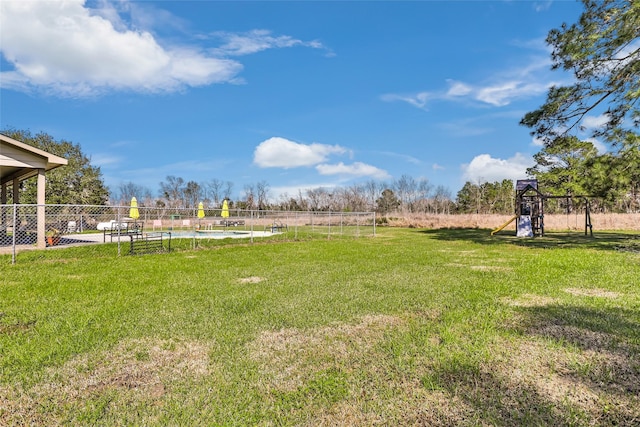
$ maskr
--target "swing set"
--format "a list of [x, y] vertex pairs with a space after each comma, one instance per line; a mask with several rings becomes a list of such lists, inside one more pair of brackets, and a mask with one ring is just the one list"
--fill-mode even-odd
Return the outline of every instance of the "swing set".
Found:
[[585, 235], [589, 235], [593, 238], [593, 226], [591, 222], [590, 209], [590, 196], [576, 195], [557, 196], [544, 194], [539, 191], [537, 179], [530, 179], [526, 180], [517, 180], [516, 184], [515, 207], [515, 215], [502, 225], [491, 232], [492, 236], [507, 227], [511, 222], [516, 221], [516, 229], [518, 237], [527, 237], [544, 236], [544, 220], [545, 204], [548, 199], [566, 199], [567, 203], [567, 212], [569, 212], [570, 200], [575, 199], [582, 199], [585, 204]]

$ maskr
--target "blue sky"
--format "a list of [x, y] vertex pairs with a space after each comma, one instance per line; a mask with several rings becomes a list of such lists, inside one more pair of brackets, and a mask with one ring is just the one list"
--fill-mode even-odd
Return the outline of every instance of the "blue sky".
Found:
[[[242, 196], [244, 186], [267, 182], [272, 200], [310, 188], [354, 185], [371, 180], [390, 183], [404, 175], [449, 188], [453, 198], [464, 183], [523, 178], [540, 146], [518, 122], [524, 114], [543, 104], [549, 86], [572, 82], [569, 73], [550, 70], [550, 51], [543, 41], [550, 29], [577, 21], [583, 6], [577, 1], [490, 1], [332, 2], [163, 1], [3, 0], [0, 4], [0, 128], [26, 129], [79, 143], [94, 165], [100, 166], [107, 186], [114, 187], [129, 180], [156, 192], [166, 176], [173, 175], [202, 183], [215, 179], [234, 182], [234, 199]], [[587, 117], [584, 124], [597, 124], [599, 117]]]

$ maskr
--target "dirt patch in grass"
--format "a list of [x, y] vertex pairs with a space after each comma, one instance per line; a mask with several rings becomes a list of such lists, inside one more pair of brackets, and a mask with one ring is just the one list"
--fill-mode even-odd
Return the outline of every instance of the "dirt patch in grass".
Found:
[[[281, 415], [292, 424], [312, 426], [387, 425], [411, 426], [544, 425], [636, 425], [640, 417], [640, 355], [629, 346], [602, 332], [548, 323], [521, 329], [524, 334], [509, 338], [496, 337], [486, 350], [486, 355], [474, 362], [457, 363], [455, 359], [435, 360], [426, 348], [399, 345], [424, 330], [424, 326], [415, 315], [398, 316], [368, 316], [353, 324], [340, 324], [306, 330], [290, 329], [263, 333], [249, 345], [249, 356], [257, 363], [261, 374], [257, 386], [266, 401], [272, 401], [275, 408], [284, 403]], [[324, 373], [337, 373], [328, 386], [340, 385], [345, 389], [336, 396], [325, 398], [315, 387], [317, 378], [325, 378]], [[555, 304], [558, 300], [538, 295], [525, 295], [516, 300], [505, 300], [510, 304], [533, 307]], [[439, 349], [447, 344], [423, 335], [421, 341]], [[285, 407], [293, 399], [299, 406]], [[434, 316], [419, 316], [424, 322]]]
[[447, 267], [454, 267], [461, 268], [468, 267], [467, 265], [460, 263], [445, 263], [447, 264], [443, 264]]
[[613, 299], [617, 298], [621, 296], [621, 294], [616, 292], [610, 291], [603, 289], [597, 289], [575, 288], [565, 288], [564, 291], [573, 295], [577, 296], [581, 296], [596, 297]]
[[517, 298], [511, 298], [505, 297], [500, 299], [501, 302], [508, 305], [516, 307], [539, 307], [546, 306], [558, 303], [559, 300], [557, 299], [545, 296], [532, 294], [524, 294]]
[[529, 328], [529, 332], [541, 337], [550, 338], [556, 341], [564, 343], [569, 343], [583, 349], [606, 349], [610, 348], [616, 344], [614, 337], [606, 333], [570, 325], [556, 324], [543, 324]]
[[105, 411], [129, 410], [133, 407], [158, 404], [171, 390], [172, 385], [206, 375], [209, 370], [208, 348], [202, 344], [190, 342], [147, 340], [129, 340], [121, 343], [111, 350], [91, 355], [83, 355], [68, 362], [62, 366], [48, 369], [40, 382], [28, 390], [14, 389], [0, 389], [0, 425], [60, 425], [68, 423], [69, 411], [79, 417], [86, 410], [107, 401]]
[[[640, 419], [640, 360], [634, 353], [614, 352], [600, 349], [583, 351], [578, 349], [555, 345], [535, 339], [523, 339], [513, 342], [505, 342], [499, 345], [502, 349], [499, 362], [483, 366], [482, 370], [497, 378], [506, 390], [505, 413], [510, 410], [508, 401], [510, 396], [518, 396], [525, 389], [530, 406], [540, 405], [548, 414], [541, 419], [556, 422], [562, 419], [570, 420], [579, 425], [632, 425]], [[517, 403], [519, 398], [512, 403], [521, 406], [523, 402]], [[490, 394], [492, 390], [488, 389], [484, 392]]]
[[[390, 348], [385, 347], [385, 334], [404, 333], [410, 329], [409, 323], [419, 318], [428, 321], [439, 317], [438, 313], [430, 312], [397, 317], [383, 315], [365, 316], [356, 324], [339, 324], [306, 330], [292, 329], [264, 332], [253, 342], [249, 344], [250, 357], [257, 362], [263, 378], [258, 385], [267, 400], [277, 400], [279, 396], [295, 396], [302, 401], [309, 398], [308, 403], [299, 408], [285, 411], [285, 417], [299, 412], [300, 418], [295, 424], [309, 426], [398, 425], [411, 426], [420, 425], [438, 426], [463, 425], [462, 421], [473, 419], [473, 408], [457, 397], [443, 391], [426, 388], [418, 374], [405, 375], [398, 373], [393, 357], [389, 356]], [[313, 388], [314, 381], [324, 373], [338, 373], [337, 378], [344, 374], [350, 379], [344, 383], [344, 391], [335, 402], [323, 402], [321, 392]], [[428, 365], [430, 361], [425, 358], [420, 364]], [[433, 346], [439, 346], [438, 340], [434, 339]]]
[[238, 282], [242, 284], [254, 284], [259, 283], [265, 280], [265, 278], [257, 276], [250, 276], [252, 277], [247, 277], [238, 279]]
[[500, 266], [480, 265], [473, 265], [469, 267], [471, 268], [470, 269], [478, 271], [510, 271], [513, 269], [509, 267]]
[[265, 377], [265, 386], [271, 389], [286, 391], [292, 391], [302, 386], [313, 374], [347, 362], [354, 363], [369, 349], [381, 339], [386, 329], [397, 327], [405, 322], [398, 317], [381, 315], [363, 317], [358, 324], [341, 324], [308, 330], [288, 329], [277, 331], [265, 331], [253, 342], [249, 345], [250, 357], [258, 363]]
[[440, 366], [430, 366], [428, 360], [422, 360], [423, 366], [417, 372], [434, 379], [434, 385], [430, 386], [418, 375], [388, 375], [393, 371], [379, 359], [367, 366], [368, 382], [352, 388], [349, 398], [316, 412], [306, 425], [354, 425], [447, 426], [508, 425], [616, 425], [633, 426], [640, 418], [640, 362], [634, 353], [586, 350], [558, 345], [540, 338], [520, 337], [515, 339], [498, 339], [492, 345], [491, 358], [482, 362], [476, 367], [445, 363]]
[[419, 383], [412, 387], [407, 382], [399, 388], [395, 388], [393, 392], [386, 396], [367, 395], [341, 402], [317, 412], [315, 416], [302, 425], [310, 427], [321, 426], [342, 426], [346, 427], [355, 426], [427, 426], [434, 427], [483, 425], [474, 422], [473, 408], [457, 396], [453, 396], [441, 391], [427, 391]]
[[[595, 402], [598, 398], [589, 388], [567, 375], [570, 371], [566, 367], [571, 363], [584, 363], [587, 358], [577, 353], [573, 353], [561, 347], [551, 347], [543, 343], [532, 340], [523, 340], [513, 343], [503, 343], [504, 348], [510, 350], [504, 354], [505, 359], [494, 367], [500, 377], [504, 379], [509, 386], [516, 389], [523, 384], [527, 384], [537, 391], [539, 395], [557, 403], [567, 399], [573, 403], [584, 402]], [[485, 367], [489, 372], [494, 368]]]
[[[11, 323], [0, 323], [0, 334], [13, 334], [26, 332], [32, 328], [36, 324], [36, 320], [31, 320], [27, 321], [18, 321]], [[0, 320], [3, 316], [4, 318], [3, 313], [0, 313]]]
[[472, 270], [479, 271], [510, 271], [513, 269], [510, 267], [501, 266], [481, 265], [470, 265], [459, 263], [448, 263], [444, 265], [448, 267], [463, 268], [468, 268]]

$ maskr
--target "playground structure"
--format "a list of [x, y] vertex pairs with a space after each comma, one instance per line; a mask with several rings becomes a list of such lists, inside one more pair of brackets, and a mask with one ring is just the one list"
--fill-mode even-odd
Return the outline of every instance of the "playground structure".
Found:
[[527, 237], [544, 236], [544, 212], [545, 202], [549, 199], [567, 199], [567, 206], [569, 206], [569, 199], [582, 198], [585, 203], [585, 235], [589, 234], [593, 237], [593, 227], [591, 223], [589, 196], [556, 196], [543, 194], [538, 187], [538, 182], [535, 178], [526, 180], [517, 180], [516, 184], [515, 205], [515, 215], [506, 222], [491, 232], [492, 236], [505, 228], [516, 220], [516, 235], [519, 237]]

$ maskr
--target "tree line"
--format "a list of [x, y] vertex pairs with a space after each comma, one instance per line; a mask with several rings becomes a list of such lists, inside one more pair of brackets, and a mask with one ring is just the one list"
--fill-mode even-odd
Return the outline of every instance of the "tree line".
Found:
[[432, 186], [425, 177], [417, 180], [410, 176], [404, 175], [390, 183], [380, 182], [372, 180], [343, 187], [319, 187], [299, 190], [296, 194], [285, 193], [274, 196], [269, 183], [263, 180], [253, 184], [245, 184], [236, 200], [232, 198], [234, 182], [215, 179], [203, 182], [187, 181], [180, 177], [171, 175], [159, 184], [159, 191], [155, 197], [150, 189], [132, 182], [121, 183], [112, 193], [109, 201], [113, 204], [128, 204], [132, 197], [136, 197], [141, 205], [168, 208], [196, 208], [199, 202], [203, 202], [205, 206], [215, 208], [221, 206], [223, 200], [227, 200], [232, 208], [253, 210], [326, 211], [361, 212], [374, 211], [384, 213], [395, 211], [417, 213], [449, 213], [455, 210], [450, 191], [444, 186]]
[[[453, 214], [457, 213], [512, 214], [515, 210], [515, 191], [513, 180], [478, 183], [466, 182], [453, 199], [450, 191], [444, 186], [434, 186], [425, 178], [417, 179], [405, 174], [391, 182], [368, 181], [343, 187], [319, 187], [301, 190], [294, 194], [283, 194], [273, 197], [270, 185], [265, 181], [244, 185], [237, 200], [233, 198], [235, 187], [233, 181], [214, 179], [203, 182], [187, 181], [181, 177], [171, 175], [161, 182], [157, 193], [146, 187], [130, 181], [110, 189], [104, 184], [100, 168], [91, 165], [90, 160], [82, 151], [80, 145], [64, 140], [57, 141], [51, 136], [44, 133], [33, 135], [29, 131], [3, 130], [5, 135], [68, 159], [69, 165], [51, 171], [47, 174], [46, 204], [128, 205], [132, 197], [137, 197], [140, 206], [166, 208], [197, 208], [199, 201], [209, 208], [219, 208], [226, 198], [232, 208], [255, 210], [374, 212], [382, 214]], [[616, 156], [611, 154], [599, 155], [591, 143], [572, 138], [562, 138], [535, 155], [536, 165], [528, 170], [528, 174], [539, 179], [540, 189], [544, 194], [565, 195], [569, 198], [548, 202], [546, 209], [548, 213], [571, 211], [579, 202], [576, 198], [581, 195], [598, 196], [591, 208], [603, 211], [628, 212], [638, 210], [638, 150], [633, 150], [633, 144]], [[36, 203], [36, 179], [30, 179], [20, 184], [20, 203]], [[632, 191], [614, 193], [611, 188], [624, 189], [631, 184]], [[12, 192], [8, 192], [8, 202], [12, 204]], [[620, 174], [613, 173], [619, 168], [625, 172]], [[593, 185], [599, 177], [599, 186]]]

